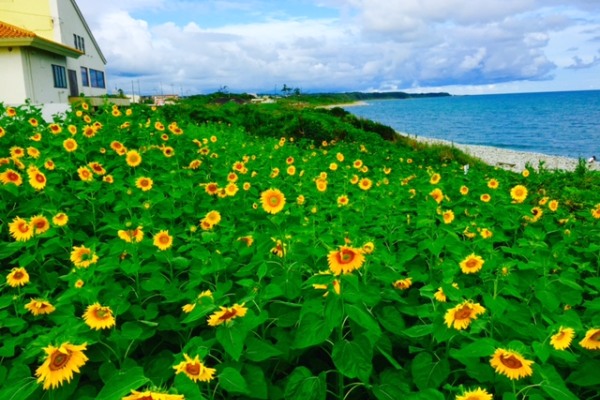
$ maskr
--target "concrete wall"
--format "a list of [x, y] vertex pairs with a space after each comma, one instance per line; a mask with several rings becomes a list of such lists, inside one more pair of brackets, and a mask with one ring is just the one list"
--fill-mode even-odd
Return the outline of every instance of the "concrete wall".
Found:
[[23, 62], [21, 48], [16, 47], [10, 49], [6, 47], [0, 47], [0, 64], [2, 67], [2, 72], [0, 75], [0, 100], [8, 104], [22, 104], [26, 96], [25, 78], [23, 75]]

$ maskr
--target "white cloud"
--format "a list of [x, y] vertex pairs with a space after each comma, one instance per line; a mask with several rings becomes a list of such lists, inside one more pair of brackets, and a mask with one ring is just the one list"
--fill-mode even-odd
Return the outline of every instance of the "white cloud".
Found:
[[[129, 87], [131, 79], [141, 79], [147, 86], [146, 91], [156, 91], [160, 83], [186, 88], [194, 92], [213, 91], [224, 85], [235, 91], [269, 91], [284, 84], [310, 91], [343, 90], [399, 90], [411, 88], [476, 86], [490, 91], [506, 82], [540, 81], [549, 86], [561, 68], [600, 68], [597, 61], [600, 44], [595, 40], [600, 32], [599, 6], [588, 1], [488, 0], [483, 7], [466, 0], [321, 0], [319, 5], [338, 11], [338, 17], [309, 18], [303, 15], [291, 15], [289, 10], [260, 9], [267, 4], [257, 0], [249, 2], [221, 1], [199, 2], [166, 0], [112, 0], [100, 3], [93, 0], [78, 0], [108, 60], [108, 79], [112, 86]], [[210, 25], [200, 22], [211, 15], [231, 15], [233, 22]], [[186, 16], [185, 23], [159, 19], [161, 14], [181, 13]], [[244, 23], [239, 16], [252, 12], [252, 21]]]

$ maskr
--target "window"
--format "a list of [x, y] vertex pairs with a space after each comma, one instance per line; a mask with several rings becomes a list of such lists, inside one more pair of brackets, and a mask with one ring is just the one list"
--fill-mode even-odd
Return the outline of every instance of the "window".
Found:
[[74, 34], [73, 36], [74, 40], [74, 47], [84, 53], [85, 53], [85, 45], [84, 38], [78, 35]]
[[59, 88], [67, 88], [66, 71], [65, 67], [57, 65], [52, 65], [52, 69], [54, 81], [54, 87]]
[[105, 85], [104, 72], [92, 69], [89, 69], [90, 81], [92, 87], [101, 88], [105, 88], [106, 86]]
[[88, 69], [85, 67], [81, 67], [81, 71], [82, 83], [83, 86], [89, 87], [89, 78]]

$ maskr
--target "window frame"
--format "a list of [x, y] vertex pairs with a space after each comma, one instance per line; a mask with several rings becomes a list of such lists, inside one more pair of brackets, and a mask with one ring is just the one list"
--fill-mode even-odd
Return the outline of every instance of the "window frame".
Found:
[[51, 64], [52, 68], [54, 87], [57, 88], [64, 89], [68, 88], [66, 71], [66, 67], [61, 65]]
[[105, 75], [103, 71], [97, 70], [91, 68], [89, 69], [90, 77], [90, 86], [94, 88], [97, 88], [106, 89]]
[[89, 71], [87, 67], [85, 67], [81, 66], [80, 69], [82, 84], [82, 86], [87, 87], [91, 86], [90, 85]]

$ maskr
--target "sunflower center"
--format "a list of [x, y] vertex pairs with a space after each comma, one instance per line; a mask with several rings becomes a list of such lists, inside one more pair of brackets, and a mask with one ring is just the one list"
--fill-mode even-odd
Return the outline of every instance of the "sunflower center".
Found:
[[26, 222], [23, 222], [18, 225], [18, 230], [22, 233], [27, 233], [29, 231], [30, 227], [28, 226]]
[[224, 320], [228, 320], [236, 316], [237, 312], [235, 309], [227, 309], [219, 318], [219, 320], [226, 321]]
[[511, 356], [505, 357], [504, 355], [500, 357], [500, 359], [501, 363], [507, 367], [513, 369], [518, 369], [522, 367], [524, 365], [513, 355], [509, 355]]
[[201, 369], [201, 365], [198, 363], [189, 363], [185, 365], [185, 370], [188, 374], [193, 375], [195, 376], [200, 374]]
[[159, 238], [159, 242], [162, 244], [168, 244], [170, 240], [170, 238], [166, 235], [161, 235]]
[[473, 268], [477, 268], [478, 266], [478, 261], [475, 259], [469, 259], [466, 263], [466, 267], [471, 269]]
[[597, 332], [590, 337], [590, 340], [596, 341], [600, 341], [600, 331]]
[[344, 249], [339, 252], [339, 257], [338, 255], [339, 261], [340, 263], [345, 264], [349, 263], [353, 261], [355, 257], [355, 253], [350, 250]]
[[18, 181], [18, 175], [14, 172], [9, 172], [7, 175], [9, 181]]
[[454, 316], [455, 320], [459, 320], [470, 319], [472, 314], [470, 307], [467, 305], [465, 305], [462, 307], [454, 313]]
[[107, 319], [111, 317], [111, 315], [110, 311], [105, 308], [107, 307], [101, 307], [94, 310], [94, 316], [99, 319]]
[[37, 173], [35, 177], [35, 180], [40, 183], [44, 183], [45, 181], [45, 177], [41, 174]]
[[56, 351], [52, 354], [50, 363], [49, 368], [52, 371], [56, 371], [64, 368], [69, 361], [71, 357], [71, 352], [67, 350], [67, 354], [57, 351]]
[[280, 200], [278, 196], [270, 196], [268, 201], [270, 205], [274, 207], [278, 205], [280, 202]]
[[13, 279], [18, 280], [22, 279], [24, 275], [21, 271], [18, 271], [13, 274]]

